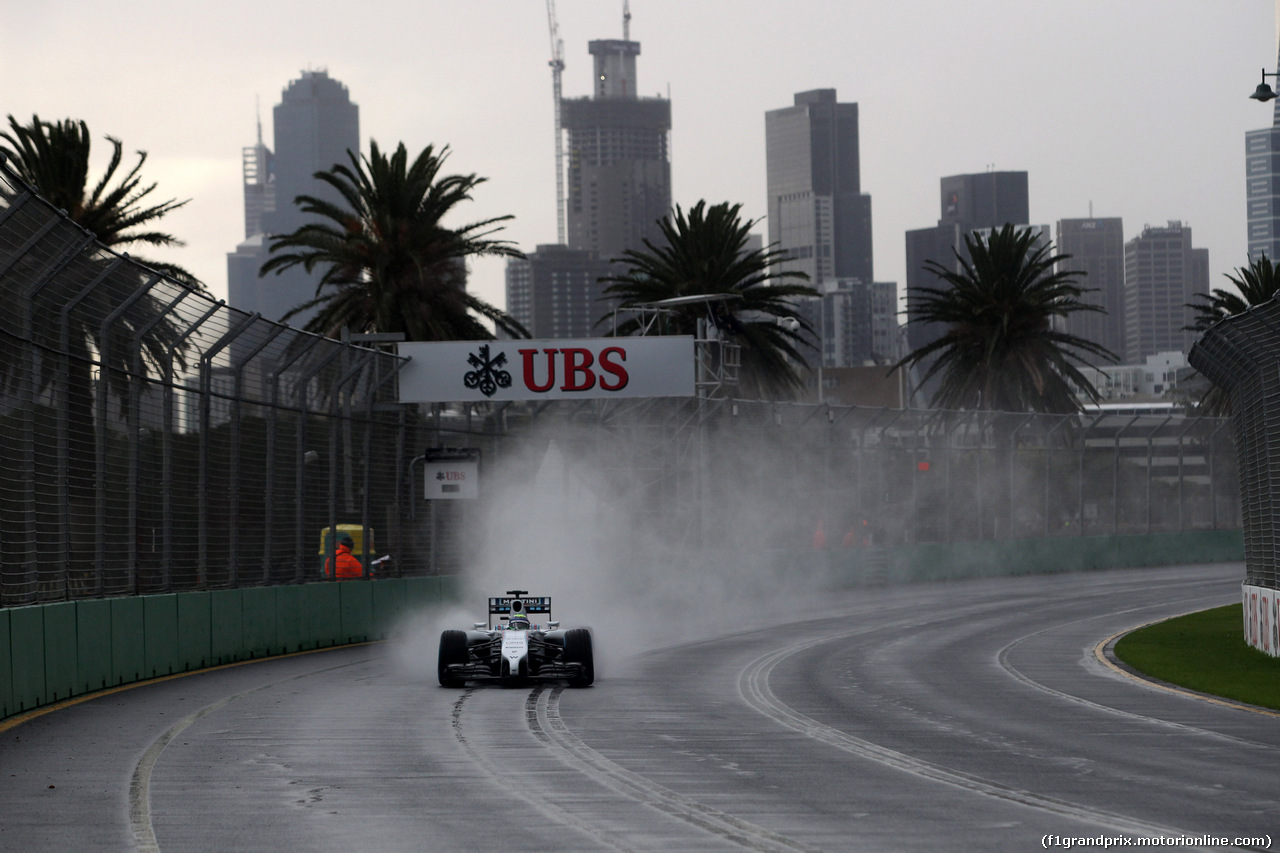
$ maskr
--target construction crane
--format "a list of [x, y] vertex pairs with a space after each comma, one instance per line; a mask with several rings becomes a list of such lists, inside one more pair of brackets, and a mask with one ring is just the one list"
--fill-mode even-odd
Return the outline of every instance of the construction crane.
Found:
[[561, 83], [562, 73], [565, 67], [563, 45], [563, 40], [560, 38], [554, 0], [547, 0], [546, 4], [547, 8], [552, 59], [548, 62], [552, 70], [554, 106], [556, 183], [557, 203], [557, 235], [559, 244], [567, 246], [566, 231], [566, 211], [564, 179], [562, 115], [561, 114]]

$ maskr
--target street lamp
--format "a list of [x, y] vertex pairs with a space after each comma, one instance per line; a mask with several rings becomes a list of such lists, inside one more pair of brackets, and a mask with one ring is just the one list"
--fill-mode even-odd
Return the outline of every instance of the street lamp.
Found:
[[1262, 80], [1253, 93], [1249, 97], [1264, 103], [1274, 99], [1278, 96], [1265, 81], [1267, 76], [1280, 77], [1280, 72], [1272, 73], [1267, 73], [1263, 67], [1262, 72]]

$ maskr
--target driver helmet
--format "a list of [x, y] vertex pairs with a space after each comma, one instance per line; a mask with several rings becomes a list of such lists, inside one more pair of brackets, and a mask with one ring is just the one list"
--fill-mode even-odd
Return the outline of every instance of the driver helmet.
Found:
[[530, 630], [530, 621], [525, 613], [513, 613], [508, 620], [508, 629], [513, 630]]

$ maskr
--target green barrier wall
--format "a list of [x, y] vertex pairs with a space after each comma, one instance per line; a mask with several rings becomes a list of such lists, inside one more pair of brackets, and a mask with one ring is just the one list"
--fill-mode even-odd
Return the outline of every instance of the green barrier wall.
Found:
[[[226, 663], [387, 637], [405, 616], [460, 599], [462, 583], [457, 577], [336, 582], [106, 599], [0, 609], [0, 719], [74, 696], [146, 679]], [[891, 549], [833, 549], [786, 561], [786, 572], [824, 570], [836, 585], [1089, 570], [1109, 568], [1242, 561], [1242, 531], [1210, 531], [1194, 533], [958, 543], [923, 543]]]
[[323, 648], [337, 644], [341, 629], [340, 583], [307, 584], [303, 586], [304, 612], [304, 638], [303, 649]]
[[103, 599], [76, 602], [77, 678], [75, 693], [80, 694], [107, 688], [113, 682], [112, 649], [110, 641], [111, 631], [112, 601]]
[[243, 650], [243, 590], [232, 589], [210, 591], [211, 633], [211, 665], [220, 665], [240, 661]]
[[141, 597], [111, 599], [111, 624], [110, 645], [112, 652], [112, 667], [110, 687], [142, 680], [145, 667], [145, 633], [144, 626], [145, 598]]
[[77, 621], [75, 604], [71, 601], [43, 606], [43, 633], [45, 668], [45, 689], [47, 701], [55, 702], [75, 694], [78, 681], [77, 668]]
[[6, 610], [0, 612], [0, 719], [18, 712], [14, 705], [12, 686], [13, 681], [12, 676], [10, 646], [10, 613]]
[[441, 578], [413, 578], [196, 592], [54, 603], [48, 605], [0, 609], [0, 719], [80, 695], [139, 681], [238, 661], [386, 638], [402, 617], [441, 603]]
[[242, 589], [242, 624], [243, 638], [241, 654], [251, 659], [284, 653], [288, 651], [280, 645], [278, 638], [278, 624], [276, 615], [278, 596], [276, 587]]
[[9, 611], [10, 621], [11, 668], [13, 712], [22, 712], [46, 703], [44, 672], [44, 630], [43, 607], [39, 606], [13, 608]]
[[211, 593], [202, 591], [177, 594], [178, 634], [178, 644], [180, 671], [188, 671], [208, 667], [212, 659], [212, 630]]
[[151, 678], [165, 676], [180, 670], [178, 659], [180, 654], [179, 642], [177, 594], [144, 596], [143, 624], [144, 678]]

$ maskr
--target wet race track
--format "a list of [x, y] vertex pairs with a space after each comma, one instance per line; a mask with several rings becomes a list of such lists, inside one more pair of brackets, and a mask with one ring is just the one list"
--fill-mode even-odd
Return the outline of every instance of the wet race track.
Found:
[[1139, 839], [1155, 836], [1257, 837], [1280, 831], [1280, 718], [1180, 695], [1135, 682], [1098, 661], [1094, 647], [1115, 633], [1162, 617], [1237, 601], [1242, 569], [1237, 565], [975, 581], [853, 591], [828, 598], [803, 620], [740, 626], [734, 631], [644, 650], [609, 649], [608, 626], [595, 624], [597, 650], [609, 663], [590, 690], [547, 685], [445, 689], [434, 684], [435, 641], [348, 648], [234, 667], [126, 690], [44, 715], [0, 735], [0, 849], [7, 850], [547, 850], [594, 851], [1026, 850], [1041, 848], [1046, 836]]

